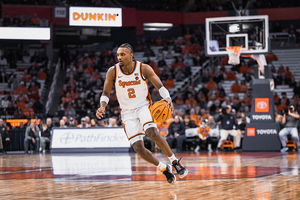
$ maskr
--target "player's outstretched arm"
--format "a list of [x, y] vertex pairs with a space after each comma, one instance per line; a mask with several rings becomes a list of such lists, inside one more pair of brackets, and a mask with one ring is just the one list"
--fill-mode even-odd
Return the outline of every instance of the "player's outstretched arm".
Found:
[[166, 105], [170, 105], [170, 108], [173, 112], [173, 105], [172, 100], [168, 91], [163, 85], [160, 79], [155, 73], [153, 69], [148, 65], [147, 64], [143, 64], [142, 67], [142, 74], [146, 79], [150, 79], [149, 80], [159, 92], [163, 99], [169, 103]]
[[100, 119], [102, 118], [105, 113], [105, 109], [109, 101], [109, 97], [115, 80], [115, 76], [116, 72], [115, 70], [115, 66], [113, 66], [109, 68], [106, 75], [106, 79], [104, 83], [104, 86], [102, 95], [100, 99], [100, 109], [99, 107], [96, 113], [96, 116]]

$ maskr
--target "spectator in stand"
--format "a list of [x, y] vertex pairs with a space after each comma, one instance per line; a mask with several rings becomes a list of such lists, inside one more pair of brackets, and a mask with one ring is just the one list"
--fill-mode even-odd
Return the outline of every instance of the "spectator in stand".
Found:
[[112, 117], [108, 119], [108, 123], [106, 127], [117, 127], [117, 125], [118, 127], [117, 122], [115, 117]]
[[45, 73], [43, 68], [41, 68], [38, 74], [39, 79], [44, 80], [48, 79], [47, 78], [47, 74]]
[[66, 124], [65, 126], [65, 122], [62, 118], [59, 122], [59, 126], [60, 124], [59, 128], [67, 128]]
[[13, 26], [18, 26], [16, 27], [20, 26], [20, 23], [21, 21], [17, 14], [15, 14], [15, 18], [14, 16], [12, 23]]
[[244, 61], [241, 62], [241, 67], [239, 69], [239, 73], [246, 74], [247, 74], [248, 67], [246, 66]]
[[39, 26], [42, 27], [48, 27], [48, 20], [44, 17], [42, 17], [39, 23]]
[[93, 118], [92, 120], [91, 118], [91, 127], [98, 127], [98, 125], [97, 120]]
[[240, 86], [237, 79], [233, 85], [232, 83], [231, 90], [232, 93], [236, 93], [240, 92], [241, 88], [240, 90]]
[[186, 138], [185, 133], [185, 128], [184, 124], [181, 121], [178, 115], [176, 115], [174, 119], [174, 122], [171, 123], [168, 130], [169, 133], [166, 139], [171, 149], [174, 148], [174, 143], [177, 139], [177, 152], [181, 152], [183, 149], [183, 143]]
[[34, 114], [34, 110], [28, 105], [30, 104], [25, 104], [25, 109], [24, 107], [23, 113], [25, 116], [26, 117], [32, 119]]
[[188, 94], [188, 99], [185, 100], [185, 105], [189, 106], [187, 105], [191, 104], [195, 106], [199, 105], [197, 103], [197, 102], [192, 94]]
[[26, 21], [23, 15], [20, 16], [20, 21], [19, 26], [21, 27], [25, 27], [26, 25]]
[[191, 119], [189, 115], [185, 115], [184, 117], [184, 121], [185, 129], [196, 128], [197, 126]]
[[89, 126], [87, 122], [86, 123], [86, 118], [84, 117], [82, 118], [81, 119], [81, 124], [77, 127], [82, 128], [89, 128]]
[[0, 83], [7, 83], [8, 81], [8, 77], [5, 72], [4, 69], [1, 73], [0, 78]]
[[210, 78], [208, 83], [207, 81], [206, 88], [211, 91], [212, 91], [217, 89], [216, 85], [217, 87], [216, 82], [213, 81], [213, 78], [211, 78]]
[[287, 108], [286, 101], [283, 99], [281, 99], [280, 103], [277, 107], [277, 110], [282, 114], [283, 114], [285, 109]]
[[281, 93], [282, 97], [280, 100], [281, 102], [281, 100], [285, 100], [286, 105], [289, 106], [290, 105], [290, 101], [288, 97], [287, 99], [287, 95], [286, 92], [283, 92]]
[[244, 79], [243, 81], [242, 79], [240, 87], [240, 91], [238, 92], [246, 93], [248, 90], [247, 84], [246, 86]]
[[28, 92], [26, 86], [24, 85], [24, 81], [22, 81], [21, 80], [20, 85], [17, 89], [17, 94], [21, 94], [20, 93], [22, 90], [23, 94], [27, 94]]
[[277, 61], [278, 59], [276, 55], [271, 51], [270, 54], [269, 53], [266, 57], [266, 61]]
[[231, 70], [229, 70], [226, 76], [226, 80], [236, 80], [236, 76], [234, 72]]
[[0, 68], [3, 68], [1, 67], [7, 66], [7, 59], [3, 56], [1, 56], [0, 59]]
[[174, 80], [172, 76], [170, 75], [169, 75], [167, 80], [166, 81], [165, 86], [167, 89], [174, 88]]
[[24, 102], [23, 97], [20, 97], [18, 102], [17, 103], [16, 108], [19, 108], [22, 112], [25, 108], [25, 100]]
[[186, 43], [191, 40], [193, 36], [190, 34], [189, 28], [186, 28], [186, 33], [183, 38], [184, 39], [184, 43]]
[[9, 105], [10, 102], [8, 98], [9, 98], [9, 95], [6, 95], [1, 101], [1, 106], [0, 107], [4, 108], [2, 109], [7, 109]]
[[161, 37], [162, 36], [158, 36], [158, 37], [155, 41], [156, 46], [162, 46], [163, 41]]
[[169, 124], [169, 119], [168, 121], [160, 122], [162, 123], [157, 123], [157, 127], [160, 134], [161, 135], [165, 138], [166, 136], [167, 138], [168, 133], [168, 129], [170, 122]]
[[69, 105], [65, 111], [65, 115], [68, 117], [77, 115], [76, 114], [76, 110], [72, 107], [74, 107], [74, 104], [70, 104], [72, 105]]
[[32, 24], [32, 20], [30, 15], [28, 14], [27, 14], [25, 22], [27, 24], [24, 26], [31, 26]]
[[51, 134], [52, 134], [50, 129], [48, 128], [47, 124], [42, 124], [41, 135], [41, 141], [40, 141], [41, 143], [42, 151], [46, 151], [46, 146], [47, 144], [50, 145], [51, 139]]
[[7, 13], [3, 19], [3, 26], [10, 26], [11, 24], [11, 20], [8, 13]]
[[23, 74], [22, 77], [23, 81], [25, 81], [27, 83], [31, 81], [31, 76], [32, 75], [28, 74], [28, 71], [29, 70], [25, 69]]
[[286, 77], [289, 78], [289, 83], [293, 78], [292, 72], [289, 70], [289, 67], [287, 67], [285, 73], [286, 73]]
[[2, 141], [1, 140], [3, 148], [2, 151], [3, 154], [7, 154], [6, 150], [7, 148], [10, 144], [10, 139], [7, 131], [7, 127], [4, 124], [3, 118], [2, 120], [0, 117], [0, 134]]
[[77, 127], [76, 122], [75, 124], [75, 119], [72, 117], [70, 117], [69, 122], [69, 126], [67, 127]]
[[39, 26], [40, 24], [40, 19], [35, 12], [32, 19], [32, 25], [35, 26]]
[[290, 26], [288, 30], [289, 36], [289, 41], [292, 40], [293, 40], [296, 44], [298, 40], [298, 36], [299, 34], [296, 29], [296, 27], [295, 29], [293, 24], [290, 24]]
[[38, 152], [39, 150], [40, 145], [39, 130], [38, 126], [33, 122], [31, 122], [29, 127], [27, 127], [25, 134], [24, 147], [25, 145], [25, 153], [28, 153], [29, 148], [29, 144], [31, 146], [34, 151], [34, 152]]
[[199, 127], [198, 134], [199, 138], [197, 148], [196, 146], [195, 152], [198, 152], [201, 146], [204, 150], [209, 150], [207, 151], [212, 152], [211, 143], [210, 132], [210, 128], [207, 124], [208, 120], [206, 118], [202, 118], [201, 123]]

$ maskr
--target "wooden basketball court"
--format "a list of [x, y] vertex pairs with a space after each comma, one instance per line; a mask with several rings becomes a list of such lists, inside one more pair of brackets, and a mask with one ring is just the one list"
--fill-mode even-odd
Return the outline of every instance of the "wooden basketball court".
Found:
[[[273, 152], [267, 153], [260, 152], [254, 153], [242, 152], [244, 153], [191, 153], [177, 154], [177, 157], [182, 157], [182, 162], [189, 171], [188, 177], [179, 180], [178, 175], [176, 184], [170, 186], [158, 170], [141, 159], [135, 154], [102, 154], [98, 153], [92, 154], [37, 154], [1, 155], [0, 160], [0, 199], [74, 199], [78, 200], [89, 199], [157, 199], [161, 200], [168, 199], [222, 199], [246, 200], [251, 199], [258, 200], [281, 199], [300, 199], [299, 155], [295, 153], [282, 154]], [[158, 159], [170, 163], [163, 154], [157, 154]]]

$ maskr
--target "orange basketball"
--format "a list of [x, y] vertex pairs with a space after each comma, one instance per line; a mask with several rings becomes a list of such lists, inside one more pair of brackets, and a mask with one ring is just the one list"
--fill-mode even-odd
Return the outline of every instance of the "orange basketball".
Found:
[[150, 109], [151, 114], [155, 121], [156, 122], [163, 122], [167, 120], [171, 117], [172, 113], [170, 109], [170, 106], [166, 106], [167, 102], [163, 100], [162, 100], [153, 104], [153, 105]]

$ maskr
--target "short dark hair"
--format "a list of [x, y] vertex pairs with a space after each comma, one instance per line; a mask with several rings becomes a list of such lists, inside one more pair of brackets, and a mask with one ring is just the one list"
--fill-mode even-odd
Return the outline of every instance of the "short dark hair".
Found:
[[121, 45], [120, 48], [126, 48], [130, 50], [132, 54], [133, 52], [134, 54], [133, 48], [129, 43], [125, 43]]

